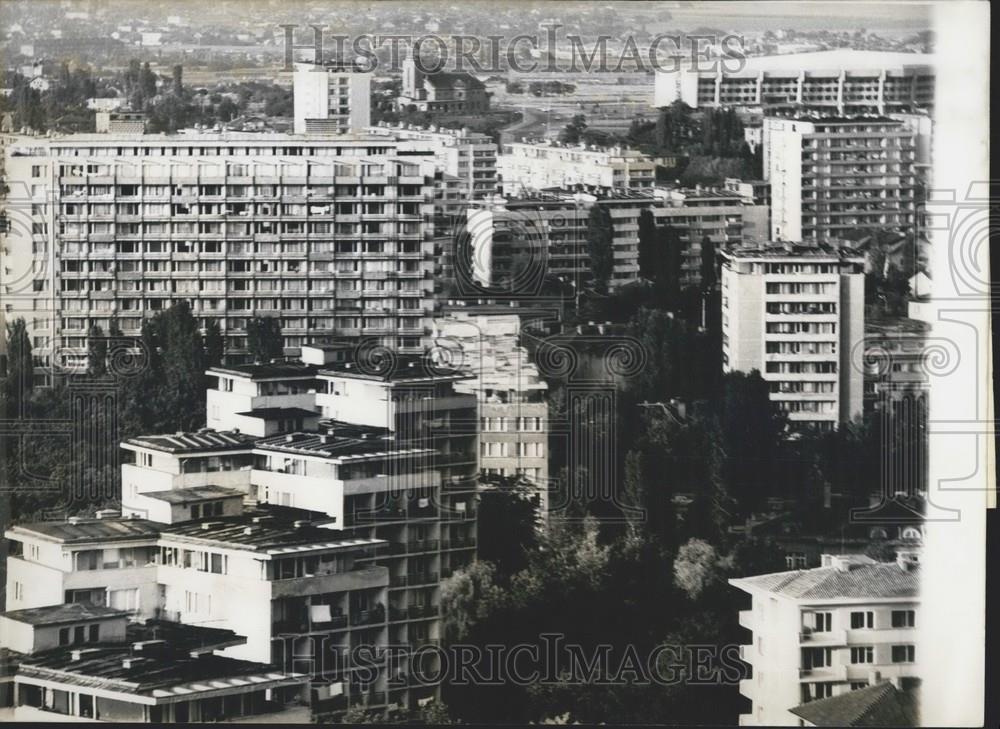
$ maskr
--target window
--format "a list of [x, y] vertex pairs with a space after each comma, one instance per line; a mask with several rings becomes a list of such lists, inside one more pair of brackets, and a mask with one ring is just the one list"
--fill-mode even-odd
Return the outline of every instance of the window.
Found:
[[831, 632], [832, 616], [830, 612], [820, 612], [814, 614], [814, 632]]
[[872, 629], [874, 626], [874, 613], [871, 611], [865, 611], [861, 612], [851, 612], [851, 629]]
[[796, 569], [805, 569], [807, 565], [807, 558], [805, 554], [801, 552], [790, 552], [786, 554], [785, 559], [787, 568], [791, 570]]
[[152, 454], [146, 453], [140, 453], [140, 465], [143, 467], [152, 468]]
[[850, 683], [850, 690], [853, 691], [862, 689], [866, 688], [869, 684], [863, 681], [855, 681]]
[[915, 611], [911, 610], [894, 610], [891, 614], [891, 624], [893, 628], [905, 628], [914, 627], [915, 623]]
[[915, 646], [911, 645], [895, 645], [891, 647], [891, 661], [894, 663], [913, 663], [915, 659]]
[[69, 645], [70, 641], [70, 628], [61, 628], [59, 631], [59, 645], [62, 646]]
[[100, 634], [100, 628], [99, 624], [91, 624], [88, 629], [88, 640], [91, 642], [98, 642]]
[[865, 646], [861, 647], [852, 647], [850, 651], [851, 664], [859, 664], [872, 663], [874, 659], [874, 650], [872, 646]]
[[73, 643], [83, 643], [85, 639], [85, 626], [76, 626], [74, 629]]
[[833, 693], [833, 683], [817, 683], [815, 686], [815, 691], [814, 698], [819, 699], [832, 697]]
[[201, 515], [201, 506], [198, 504], [194, 504], [190, 506], [191, 512], [191, 519], [199, 519]]

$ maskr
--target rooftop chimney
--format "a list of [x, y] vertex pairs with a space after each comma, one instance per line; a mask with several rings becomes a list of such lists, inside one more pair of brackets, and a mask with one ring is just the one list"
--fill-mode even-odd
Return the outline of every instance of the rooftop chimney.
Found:
[[299, 529], [305, 527], [310, 523], [306, 520], [295, 520], [293, 523], [294, 528]]

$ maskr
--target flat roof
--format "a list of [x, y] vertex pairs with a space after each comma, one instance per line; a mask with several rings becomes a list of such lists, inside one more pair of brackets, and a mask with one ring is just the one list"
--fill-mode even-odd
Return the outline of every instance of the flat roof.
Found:
[[243, 497], [244, 493], [239, 490], [215, 485], [207, 485], [205, 486], [148, 492], [144, 492], [139, 495], [173, 504], [177, 504], [225, 498]]
[[208, 374], [221, 374], [258, 380], [279, 379], [309, 379], [316, 375], [316, 366], [295, 362], [273, 362], [269, 363], [248, 364], [222, 367], [213, 367], [208, 370]]
[[403, 355], [393, 354], [381, 360], [373, 358], [371, 362], [352, 361], [326, 364], [319, 371], [319, 376], [328, 375], [384, 382], [399, 382], [442, 381], [464, 379], [470, 377], [458, 371], [429, 363], [422, 355]]
[[863, 254], [849, 246], [822, 242], [814, 245], [778, 242], [770, 245], [724, 248], [719, 252], [724, 256], [733, 258], [790, 257], [820, 257], [840, 259], [863, 259]]
[[127, 541], [147, 539], [157, 537], [162, 525], [155, 522], [142, 519], [124, 519], [119, 517], [106, 519], [80, 519], [73, 521], [50, 521], [19, 524], [12, 526], [8, 533], [15, 535], [26, 532], [47, 537], [65, 544], [81, 544], [97, 542]]
[[50, 680], [63, 685], [94, 688], [166, 699], [173, 696], [189, 696], [193, 694], [254, 686], [262, 689], [281, 684], [303, 683], [309, 678], [303, 674], [284, 673], [275, 666], [210, 654], [203, 654], [196, 657], [173, 651], [162, 654], [153, 653], [146, 655], [134, 652], [130, 643], [120, 644], [90, 644], [73, 659], [74, 649], [62, 648], [22, 657], [17, 675]]
[[346, 538], [339, 536], [339, 531], [306, 523], [299, 526], [274, 516], [244, 514], [232, 517], [215, 517], [172, 525], [164, 527], [162, 534], [164, 538], [172, 537], [221, 544], [229, 547], [275, 556], [319, 549], [356, 549], [387, 544], [385, 540], [369, 538]]
[[396, 442], [394, 438], [381, 437], [374, 434], [370, 437], [357, 437], [350, 435], [297, 432], [277, 435], [261, 439], [257, 443], [257, 449], [302, 455], [324, 457], [339, 462], [377, 458], [405, 456], [436, 453], [434, 448], [406, 448], [394, 447]]
[[140, 436], [128, 439], [124, 443], [169, 453], [178, 453], [229, 450], [243, 450], [251, 447], [257, 437], [236, 431], [217, 431], [205, 429], [200, 431], [187, 433], [183, 432], [171, 434]]
[[[743, 77], [763, 71], [786, 71], [792, 73], [804, 72], [837, 71], [844, 70], [850, 72], [879, 71], [884, 68], [906, 68], [912, 66], [926, 66], [933, 67], [936, 63], [936, 57], [932, 54], [848, 49], [840, 49], [784, 54], [760, 56], [746, 56], [744, 66], [736, 73], [725, 70], [723, 76]], [[716, 70], [699, 72], [699, 76], [716, 75]], [[725, 68], [721, 64], [719, 70]]]
[[103, 606], [92, 605], [83, 603], [70, 603], [10, 611], [1, 614], [11, 620], [36, 626], [56, 625], [68, 623], [127, 617], [129, 613], [125, 611]]
[[292, 407], [272, 407], [268, 408], [259, 408], [248, 411], [234, 413], [239, 416], [257, 419], [270, 420], [293, 417], [321, 417], [320, 413], [302, 408]]

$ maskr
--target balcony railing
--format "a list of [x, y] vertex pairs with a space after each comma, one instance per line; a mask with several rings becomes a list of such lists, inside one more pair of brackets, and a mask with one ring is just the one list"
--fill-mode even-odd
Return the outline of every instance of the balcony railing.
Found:
[[432, 551], [437, 551], [439, 548], [439, 540], [433, 539], [428, 539], [424, 540], [413, 540], [408, 543], [408, 553], [416, 553]]

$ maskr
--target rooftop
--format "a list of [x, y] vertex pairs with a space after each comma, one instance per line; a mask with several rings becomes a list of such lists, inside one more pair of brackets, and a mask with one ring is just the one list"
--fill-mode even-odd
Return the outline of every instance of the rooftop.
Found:
[[315, 376], [316, 370], [315, 366], [304, 364], [300, 362], [272, 362], [218, 367], [208, 369], [209, 374], [221, 374], [258, 380], [279, 379], [310, 379]]
[[260, 514], [256, 515], [246, 514], [233, 517], [215, 517], [168, 526], [163, 529], [164, 538], [176, 537], [204, 542], [210, 542], [269, 555], [278, 555], [323, 549], [357, 549], [365, 547], [376, 547], [387, 543], [383, 540], [368, 538], [343, 538], [339, 531], [301, 522], [298, 527], [292, 522], [269, 515]]
[[236, 413], [239, 416], [248, 417], [256, 419], [271, 420], [286, 418], [303, 417], [319, 417], [320, 413], [302, 408], [292, 407], [271, 407], [267, 408], [259, 408], [247, 411]]
[[303, 683], [307, 678], [300, 674], [285, 674], [273, 666], [210, 654], [194, 657], [176, 652], [146, 655], [134, 653], [132, 644], [90, 644], [86, 650], [77, 651], [61, 648], [22, 658], [18, 670], [18, 676], [53, 680], [63, 686], [68, 685], [162, 698], [257, 685], [262, 688], [283, 684]]
[[208, 429], [204, 429], [196, 432], [187, 433], [181, 432], [170, 435], [156, 435], [140, 436], [129, 439], [124, 443], [171, 453], [183, 453], [228, 450], [245, 450], [251, 447], [256, 437], [236, 431], [216, 431]]
[[64, 604], [24, 609], [2, 613], [3, 616], [11, 620], [36, 626], [45, 626], [122, 617], [128, 617], [128, 612], [108, 607], [79, 603]]
[[330, 363], [319, 370], [319, 376], [330, 375], [383, 382], [404, 383], [463, 379], [468, 376], [456, 370], [433, 364], [426, 357], [419, 355], [400, 355], [393, 353], [381, 358], [374, 356], [348, 362]]
[[834, 566], [774, 573], [729, 580], [731, 584], [742, 589], [762, 591], [791, 598], [804, 600], [914, 598], [919, 595], [919, 566], [915, 565], [905, 569], [895, 562], [887, 563], [876, 562], [868, 564], [852, 564], [848, 570]]
[[[761, 71], [786, 71], [797, 75], [801, 71], [812, 72], [845, 70], [851, 72], [876, 71], [886, 68], [906, 68], [912, 66], [932, 66], [937, 62], [931, 54], [845, 49], [830, 50], [765, 56], [750, 56], [746, 58], [743, 68], [735, 74], [726, 70], [726, 76], [740, 76], [755, 75]], [[700, 75], [716, 75], [715, 67], [710, 71], [704, 71]]]
[[863, 260], [863, 255], [848, 245], [843, 245], [838, 241], [820, 241], [816, 243], [795, 243], [778, 241], [760, 245], [727, 248], [719, 252], [725, 257], [750, 259], [767, 257], [772, 258], [807, 257]]
[[244, 497], [243, 492], [235, 489], [214, 485], [158, 491], [145, 492], [140, 495], [172, 504], [179, 504], [223, 498]]
[[931, 326], [928, 322], [904, 317], [894, 318], [865, 318], [865, 332], [889, 335], [899, 335], [904, 334], [923, 335], [929, 333]]
[[155, 538], [159, 533], [161, 525], [148, 520], [115, 518], [103, 519], [74, 519], [70, 521], [50, 521], [19, 524], [12, 527], [9, 533], [15, 536], [25, 532], [46, 537], [64, 544], [82, 544], [98, 542], [128, 541]]
[[828, 698], [816, 700], [790, 709], [791, 713], [818, 727], [894, 727], [919, 725], [919, 704], [917, 691], [900, 691], [889, 681], [881, 683]]
[[376, 458], [394, 457], [436, 453], [435, 449], [425, 448], [403, 448], [396, 446], [395, 438], [376, 435], [377, 431], [367, 429], [357, 435], [341, 434], [340, 430], [333, 434], [315, 433], [301, 433], [281, 434], [261, 439], [257, 443], [257, 449], [269, 450], [328, 458], [338, 462]]

